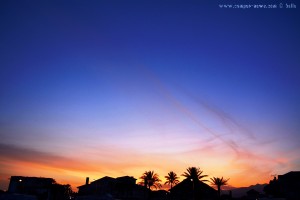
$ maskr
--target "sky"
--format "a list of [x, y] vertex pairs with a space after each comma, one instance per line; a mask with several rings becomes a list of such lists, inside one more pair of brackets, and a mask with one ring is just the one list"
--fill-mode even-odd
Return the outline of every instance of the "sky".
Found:
[[[138, 179], [145, 170], [154, 170], [163, 181], [169, 171], [174, 171], [179, 177], [190, 166], [200, 167], [208, 176], [229, 178], [229, 186], [239, 187], [268, 182], [275, 175], [300, 170], [300, 52], [300, 8], [254, 9], [223, 9], [218, 6], [222, 3], [248, 3], [244, 1], [176, 1], [161, 0], [129, 1], [114, 0], [30, 1], [2, 0], [0, 6], [0, 189], [7, 190], [10, 176], [18, 175], [54, 178], [58, 183], [70, 183], [73, 189], [85, 183], [85, 176], [92, 180], [107, 176], [116, 177], [128, 175]], [[276, 1], [250, 1], [254, 3], [280, 3]]]

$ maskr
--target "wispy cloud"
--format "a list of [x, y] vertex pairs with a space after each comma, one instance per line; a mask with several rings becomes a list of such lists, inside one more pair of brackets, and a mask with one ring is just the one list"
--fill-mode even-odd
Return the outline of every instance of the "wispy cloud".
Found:
[[[270, 144], [275, 141], [262, 141], [247, 127], [241, 123], [224, 110], [215, 105], [210, 102], [197, 98], [178, 86], [175, 87], [190, 100], [194, 102], [198, 107], [200, 109], [205, 109], [212, 116], [214, 116], [214, 120], [223, 124], [223, 128], [228, 130], [227, 134], [221, 133], [213, 129], [200, 118], [197, 112], [188, 106], [174, 95], [155, 73], [151, 71], [147, 67], [147, 72], [154, 85], [156, 86], [166, 100], [177, 110], [197, 125], [204, 134], [208, 134], [211, 136], [210, 141], [200, 141], [199, 148], [194, 149], [183, 152], [185, 154], [205, 152], [211, 152], [215, 145], [214, 141], [220, 141], [221, 143], [216, 145], [225, 146], [230, 149], [236, 155], [228, 157], [228, 162], [231, 162], [231, 168], [243, 164], [243, 172], [249, 172], [255, 169], [256, 174], [261, 174], [270, 173], [274, 168], [274, 166], [282, 166], [283, 164], [282, 159], [277, 159], [265, 153], [258, 153], [261, 144]], [[250, 143], [256, 143], [256, 150], [250, 149], [247, 145]], [[268, 163], [264, 166], [256, 163]]]
[[225, 127], [229, 129], [231, 134], [242, 134], [246, 136], [250, 139], [255, 140], [256, 138], [254, 134], [251, 130], [240, 123], [229, 114], [219, 107], [215, 105], [214, 105], [210, 102], [203, 100], [197, 98], [190, 94], [184, 93], [187, 95], [196, 102], [198, 103], [198, 105], [203, 107], [216, 116], [222, 122]]
[[60, 169], [66, 169], [78, 171], [94, 171], [99, 170], [99, 166], [94, 166], [90, 164], [70, 158], [50, 153], [28, 148], [22, 147], [17, 146], [9, 144], [1, 144], [0, 142], [0, 162], [9, 162], [14, 160], [15, 161], [23, 162], [34, 163]]
[[[182, 103], [173, 95], [172, 94], [158, 77], [157, 75], [145, 67], [144, 67], [146, 70], [149, 77], [153, 82], [159, 90], [164, 97], [180, 112], [184, 114], [186, 116], [196, 124], [207, 133], [214, 137], [214, 138], [219, 140], [221, 141], [230, 148], [237, 153], [239, 152], [238, 145], [237, 145], [231, 140], [227, 140], [223, 138], [221, 134], [216, 132], [207, 126], [195, 113]], [[228, 124], [229, 121], [232, 121], [233, 124], [238, 125], [238, 123], [226, 114], [215, 108], [211, 106], [210, 106], [206, 103], [201, 102], [202, 107], [203, 106], [213, 113], [220, 117], [220, 118], [224, 123]]]
[[0, 163], [19, 162], [27, 163], [33, 166], [39, 165], [41, 167], [43, 166], [53, 170], [65, 170], [72, 171], [75, 173], [96, 173], [118, 171], [121, 169], [125, 171], [128, 169], [141, 166], [145, 166], [146, 162], [143, 156], [137, 153], [127, 150], [119, 148], [114, 146], [108, 147], [98, 147], [90, 148], [88, 151], [82, 150], [83, 152], [80, 156], [76, 155], [69, 157], [65, 156], [64, 152], [61, 152], [61, 155], [56, 154], [38, 150], [31, 148], [23, 147], [10, 144], [4, 144], [0, 143]]

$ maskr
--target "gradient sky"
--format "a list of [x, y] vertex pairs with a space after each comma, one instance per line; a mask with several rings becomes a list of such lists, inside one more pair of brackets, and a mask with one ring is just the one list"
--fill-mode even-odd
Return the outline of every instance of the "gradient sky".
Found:
[[[0, 7], [0, 189], [7, 189], [9, 176], [15, 175], [51, 177], [60, 183], [70, 183], [74, 188], [84, 183], [87, 176], [92, 180], [106, 175], [114, 177], [129, 175], [139, 178], [145, 170], [154, 170], [163, 178], [171, 169], [180, 175], [190, 166], [197, 166], [210, 176], [223, 176], [230, 179], [229, 184], [236, 187], [268, 182], [272, 174], [281, 174], [294, 170], [300, 170], [300, 14], [299, 9], [219, 9], [218, 4], [225, 1], [210, 1], [206, 3], [199, 1], [121, 1], [115, 0], [91, 1], [16, 1], [2, 0]], [[274, 0], [262, 3], [278, 3]]]

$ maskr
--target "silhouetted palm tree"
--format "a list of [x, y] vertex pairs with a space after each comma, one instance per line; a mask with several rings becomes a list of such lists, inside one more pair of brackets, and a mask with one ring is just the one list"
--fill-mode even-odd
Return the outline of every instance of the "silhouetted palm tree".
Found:
[[186, 169], [188, 170], [181, 175], [189, 179], [192, 179], [194, 181], [208, 181], [206, 180], [201, 180], [205, 177], [207, 177], [207, 175], [202, 175], [203, 171], [201, 170], [199, 169], [201, 168], [192, 167], [190, 167]]
[[178, 182], [179, 183], [178, 177], [179, 178], [175, 172], [171, 171], [170, 171], [166, 177], [165, 175], [165, 177], [167, 181], [164, 183], [169, 185], [171, 186], [171, 190], [174, 184], [175, 186]]
[[161, 184], [158, 182], [162, 181], [160, 180], [158, 174], [154, 173], [154, 171], [145, 171], [141, 177], [139, 178], [143, 180], [139, 183], [141, 184], [148, 188], [149, 189], [151, 189], [151, 187], [155, 187], [156, 189], [161, 187]]
[[218, 192], [219, 199], [221, 194], [220, 191], [221, 193], [221, 186], [226, 185], [227, 185], [227, 183], [229, 179], [223, 179], [223, 176], [222, 178], [214, 177], [212, 178], [211, 179], [211, 184], [217, 186]]

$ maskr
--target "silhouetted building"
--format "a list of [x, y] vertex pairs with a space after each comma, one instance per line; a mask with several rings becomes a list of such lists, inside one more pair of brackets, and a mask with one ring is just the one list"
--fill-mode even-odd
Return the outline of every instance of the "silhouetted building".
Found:
[[250, 200], [256, 200], [259, 196], [260, 193], [257, 191], [253, 189], [252, 189], [248, 191], [247, 192], [247, 199]]
[[47, 199], [53, 183], [55, 183], [54, 179], [50, 178], [36, 177], [13, 176], [11, 176], [8, 191], [9, 193], [20, 194], [34, 195], [39, 197], [41, 199]]
[[168, 199], [168, 194], [170, 193], [165, 190], [158, 190], [156, 191], [151, 191], [150, 195], [150, 199], [153, 200], [164, 200]]
[[72, 192], [70, 185], [65, 185], [57, 184], [54, 179], [51, 178], [35, 177], [13, 176], [10, 179], [10, 181], [7, 196], [4, 198], [13, 200], [14, 199], [27, 199], [50, 200], [61, 200], [70, 199]]
[[265, 192], [267, 196], [272, 197], [281, 197], [284, 195], [282, 194], [281, 194], [280, 190], [280, 186], [278, 181], [276, 177], [274, 177], [274, 179], [269, 181], [269, 184], [264, 187], [264, 192]]
[[211, 200], [217, 199], [218, 195], [218, 192], [213, 188], [206, 184], [201, 181], [191, 181], [191, 180], [187, 178], [173, 187], [170, 191], [170, 196], [171, 196], [173, 200], [187, 200], [191, 199], [196, 200], [200, 199]]
[[13, 176], [10, 179], [10, 181], [8, 191], [10, 193], [30, 194], [34, 194], [47, 193], [49, 190], [51, 186], [55, 181], [51, 178], [35, 177], [14, 176]]
[[125, 199], [130, 199], [137, 198], [141, 199], [144, 197], [147, 190], [143, 187], [139, 185], [136, 185], [136, 179], [132, 177], [128, 176], [122, 176], [124, 177], [120, 177], [116, 178], [116, 180], [114, 189], [114, 193], [113, 193], [116, 198]]
[[20, 194], [15, 194], [3, 193], [5, 194], [0, 194], [0, 200], [39, 200], [36, 196], [32, 195]]
[[287, 200], [299, 200], [300, 198], [300, 171], [292, 171], [280, 176], [279, 174], [278, 179], [280, 189], [280, 193], [282, 193], [285, 198], [286, 196]]
[[269, 184], [264, 188], [265, 193], [272, 197], [280, 197], [285, 198], [288, 200], [299, 200], [300, 198], [300, 171], [292, 171], [282, 175], [278, 175], [278, 179], [277, 180], [275, 176], [273, 181], [272, 179]]
[[136, 179], [132, 177], [128, 176], [126, 176], [115, 178], [114, 178], [106, 176], [102, 178], [101, 178], [90, 183], [86, 180], [86, 184], [78, 187], [78, 195], [81, 196], [97, 196], [101, 197], [110, 196], [119, 199], [145, 199], [145, 197], [148, 197], [148, 190], [144, 187], [136, 184]]

